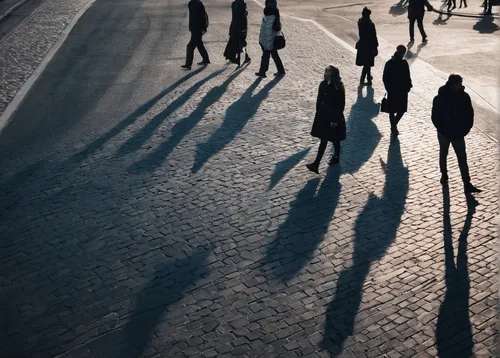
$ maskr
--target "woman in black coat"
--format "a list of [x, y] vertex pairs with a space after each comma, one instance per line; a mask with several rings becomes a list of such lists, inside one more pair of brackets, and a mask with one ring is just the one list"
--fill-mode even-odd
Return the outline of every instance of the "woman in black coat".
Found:
[[224, 55], [226, 59], [234, 63], [238, 64], [238, 68], [241, 63], [241, 54], [245, 48], [245, 64], [251, 61], [246, 49], [247, 43], [246, 44], [247, 30], [247, 6], [244, 0], [235, 0], [232, 4], [232, 19], [229, 34], [230, 37], [225, 50]]
[[324, 81], [322, 81], [319, 87], [318, 96], [316, 106], [316, 113], [311, 133], [312, 136], [321, 140], [316, 159], [313, 163], [307, 164], [307, 168], [313, 172], [318, 173], [319, 164], [325, 152], [328, 141], [332, 142], [335, 150], [335, 153], [328, 164], [332, 165], [339, 162], [340, 148], [340, 142], [346, 138], [346, 126], [344, 114], [345, 102], [345, 90], [340, 75], [339, 69], [330, 64], [325, 70]]
[[369, 86], [372, 86], [372, 80], [371, 69], [374, 65], [374, 59], [378, 54], [378, 43], [375, 26], [370, 18], [371, 12], [366, 6], [362, 12], [362, 17], [358, 20], [359, 40], [356, 44], [357, 53], [356, 58], [356, 65], [363, 67], [359, 85], [363, 86], [365, 82], [365, 78], [367, 77]]
[[399, 45], [393, 57], [385, 64], [383, 75], [383, 80], [385, 88], [387, 92], [387, 104], [390, 116], [391, 132], [396, 135], [398, 134], [397, 125], [406, 111], [407, 111], [408, 101], [408, 94], [412, 88], [412, 84], [409, 66], [407, 62], [404, 58], [406, 51], [406, 47], [402, 45]]

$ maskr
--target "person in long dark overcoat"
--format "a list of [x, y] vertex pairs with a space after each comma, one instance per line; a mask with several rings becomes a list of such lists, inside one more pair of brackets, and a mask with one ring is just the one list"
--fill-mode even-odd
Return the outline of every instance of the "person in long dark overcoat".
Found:
[[383, 81], [387, 94], [387, 101], [389, 112], [392, 133], [396, 135], [398, 134], [397, 125], [406, 111], [407, 111], [408, 101], [408, 94], [412, 87], [412, 82], [408, 63], [404, 58], [406, 51], [406, 47], [403, 45], [399, 45], [394, 55], [385, 65], [383, 75]]
[[236, 64], [241, 65], [241, 54], [245, 48], [245, 64], [251, 61], [246, 48], [247, 44], [246, 40], [247, 34], [247, 6], [244, 0], [235, 0], [232, 4], [232, 19], [230, 27], [229, 36], [230, 36], [224, 54], [225, 58]]
[[346, 126], [344, 114], [345, 104], [345, 89], [341, 79], [339, 69], [330, 64], [325, 70], [324, 78], [319, 87], [316, 108], [316, 113], [311, 132], [312, 136], [320, 139], [320, 143], [316, 159], [313, 163], [307, 164], [307, 168], [313, 172], [318, 173], [318, 168], [329, 141], [333, 143], [335, 152], [329, 163], [331, 165], [338, 163], [340, 158], [340, 142], [346, 138]]
[[368, 83], [371, 87], [373, 78], [371, 74], [371, 69], [374, 65], [374, 60], [378, 53], [378, 43], [375, 25], [370, 18], [371, 12], [366, 6], [362, 12], [362, 16], [358, 21], [359, 39], [356, 45], [357, 52], [356, 59], [356, 65], [363, 67], [359, 85], [363, 86], [367, 77]]
[[195, 48], [197, 48], [203, 60], [197, 64], [200, 65], [206, 65], [210, 64], [210, 61], [208, 53], [203, 43], [202, 37], [207, 31], [209, 23], [208, 17], [203, 3], [199, 0], [190, 0], [188, 4], [189, 14], [189, 30], [191, 33], [191, 38], [187, 46], [186, 55], [186, 60], [185, 65], [180, 66], [185, 69], [190, 70], [193, 62]]

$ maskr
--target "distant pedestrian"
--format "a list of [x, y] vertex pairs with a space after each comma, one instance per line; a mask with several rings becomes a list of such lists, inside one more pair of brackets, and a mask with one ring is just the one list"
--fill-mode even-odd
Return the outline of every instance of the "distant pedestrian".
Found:
[[341, 147], [339, 143], [346, 138], [346, 126], [344, 114], [345, 102], [345, 89], [341, 79], [339, 69], [332, 65], [325, 68], [324, 78], [319, 87], [316, 105], [316, 113], [311, 132], [312, 136], [320, 139], [320, 143], [317, 156], [314, 162], [306, 165], [309, 170], [318, 174], [319, 165], [326, 149], [328, 141], [332, 142], [335, 150], [335, 152], [329, 163], [331, 165], [339, 163]]
[[424, 29], [423, 22], [426, 7], [428, 11], [433, 11], [432, 5], [426, 0], [409, 0], [408, 11], [409, 24], [410, 42], [414, 42], [414, 29], [415, 21], [417, 22], [420, 33], [422, 37], [422, 41], [425, 42], [427, 41], [427, 36]]
[[406, 111], [407, 111], [408, 101], [408, 94], [412, 87], [412, 83], [409, 66], [407, 62], [404, 58], [406, 51], [406, 47], [402, 45], [399, 45], [394, 55], [385, 65], [383, 75], [383, 81], [387, 94], [387, 103], [389, 112], [391, 127], [391, 132], [397, 136], [398, 132], [397, 125]]
[[470, 181], [469, 171], [466, 154], [465, 137], [473, 127], [474, 113], [470, 97], [464, 90], [465, 88], [462, 84], [463, 80], [460, 75], [452, 74], [445, 85], [439, 89], [438, 94], [434, 99], [432, 110], [432, 121], [437, 130], [440, 149], [440, 157], [439, 161], [441, 174], [441, 183], [445, 186], [448, 182], [447, 163], [447, 159], [450, 143], [453, 147], [456, 155], [464, 186], [465, 193], [482, 192], [472, 185]]
[[191, 33], [191, 39], [187, 46], [186, 61], [182, 68], [190, 70], [193, 62], [195, 48], [197, 48], [203, 60], [197, 64], [200, 65], [205, 65], [210, 64], [209, 56], [203, 42], [202, 37], [207, 31], [209, 24], [209, 20], [203, 4], [200, 0], [190, 0], [188, 4], [189, 14], [189, 30]]
[[285, 75], [285, 70], [277, 49], [275, 47], [275, 39], [281, 30], [280, 14], [275, 1], [270, 0], [266, 2], [269, 4], [264, 9], [264, 15], [260, 29], [259, 42], [263, 52], [259, 71], [255, 74], [260, 77], [266, 77], [266, 73], [269, 68], [270, 57], [272, 57], [278, 71], [275, 76]]
[[490, 15], [492, 14], [492, 4], [491, 0], [484, 0], [483, 7], [484, 5], [484, 13]]
[[245, 0], [236, 0], [231, 4], [232, 12], [232, 19], [229, 34], [230, 37], [224, 53], [225, 58], [236, 64], [241, 65], [241, 54], [245, 48], [245, 64], [251, 61], [246, 48], [247, 44], [246, 40], [247, 34], [247, 16], [248, 14]]
[[467, 8], [467, 1], [465, 0], [460, 0], [460, 8], [465, 7], [463, 8]]
[[447, 5], [448, 3], [448, 12], [456, 8], [456, 0], [448, 0]]
[[378, 54], [378, 43], [375, 25], [370, 18], [371, 12], [366, 6], [362, 12], [362, 16], [358, 21], [359, 39], [356, 45], [357, 52], [356, 59], [356, 66], [363, 66], [360, 82], [360, 86], [365, 85], [365, 77], [369, 81], [367, 82], [368, 86], [372, 86], [372, 80], [371, 69], [374, 65], [374, 59]]

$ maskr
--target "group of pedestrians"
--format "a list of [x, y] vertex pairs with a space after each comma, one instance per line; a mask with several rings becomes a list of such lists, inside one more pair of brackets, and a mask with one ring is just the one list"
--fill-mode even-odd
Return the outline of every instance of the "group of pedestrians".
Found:
[[[286, 74], [282, 61], [278, 53], [279, 47], [276, 41], [280, 38], [284, 41], [284, 37], [281, 32], [281, 22], [280, 15], [276, 0], [266, 0], [263, 17], [260, 29], [259, 42], [262, 50], [262, 54], [260, 68], [256, 75], [260, 77], [266, 77], [271, 56], [277, 68], [276, 76], [281, 76]], [[247, 18], [248, 14], [247, 7], [245, 0], [234, 0], [231, 6], [232, 12], [232, 18], [229, 30], [229, 39], [224, 52], [224, 57], [231, 62], [241, 66], [241, 57], [244, 52], [245, 55], [244, 63], [249, 63], [251, 59], [248, 53], [246, 40], [247, 36], [248, 24]], [[197, 48], [203, 60], [197, 64], [204, 66], [210, 64], [209, 56], [202, 40], [203, 36], [207, 31], [209, 24], [209, 17], [201, 0], [190, 0], [188, 4], [189, 14], [189, 30], [191, 33], [191, 38], [187, 46], [186, 57], [186, 61], [182, 68], [190, 70], [193, 64], [194, 50]]]
[[[457, 156], [466, 194], [480, 191], [470, 183], [464, 139], [473, 126], [474, 113], [470, 97], [464, 90], [461, 76], [452, 74], [433, 101], [432, 121], [437, 130], [440, 149], [441, 184], [448, 184], [447, 157], [450, 144], [452, 145]], [[333, 142], [334, 153], [329, 162], [330, 166], [340, 162], [341, 142], [346, 139], [345, 104], [345, 89], [338, 67], [331, 65], [325, 69], [324, 78], [319, 87], [316, 105], [316, 112], [311, 132], [312, 136], [321, 140], [315, 161], [306, 166], [311, 171], [317, 173], [328, 143]], [[397, 127], [408, 107], [408, 95], [412, 87], [412, 83], [409, 64], [405, 59], [407, 48], [403, 45], [399, 45], [391, 59], [385, 63], [382, 80], [387, 93], [382, 102], [381, 111], [389, 114], [392, 135], [397, 136], [399, 132]], [[274, 60], [278, 71], [276, 75], [285, 75], [285, 70], [278, 52], [277, 40], [281, 32], [281, 20], [276, 0], [266, 0], [259, 38], [262, 54], [260, 68], [256, 75], [263, 78], [268, 70], [270, 57]], [[356, 65], [362, 67], [359, 86], [374, 85], [371, 70], [378, 55], [378, 42], [375, 24], [371, 21], [371, 11], [365, 6], [358, 22], [359, 40], [356, 44]], [[251, 61], [247, 50], [248, 12], [245, 0], [234, 0], [231, 6], [232, 12], [232, 19], [229, 31], [229, 40], [223, 53], [226, 59], [240, 66], [242, 54], [245, 54], [244, 64]], [[201, 0], [189, 0], [189, 28], [192, 37], [187, 47], [186, 63], [182, 68], [191, 69], [195, 47], [199, 50], [202, 60], [198, 65], [208, 65], [210, 61], [202, 39], [209, 25], [208, 16]], [[433, 10], [428, 0], [409, 0], [410, 43], [414, 41], [414, 25], [416, 21], [424, 42], [428, 40], [423, 27], [424, 9]]]

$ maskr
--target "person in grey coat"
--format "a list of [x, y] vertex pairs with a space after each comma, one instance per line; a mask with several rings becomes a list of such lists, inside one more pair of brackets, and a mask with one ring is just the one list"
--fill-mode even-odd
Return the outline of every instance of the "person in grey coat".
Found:
[[277, 49], [275, 47], [275, 38], [281, 30], [281, 26], [279, 10], [271, 0], [268, 5], [264, 9], [264, 15], [260, 29], [259, 42], [263, 52], [261, 60], [260, 70], [255, 74], [260, 77], [267, 77], [266, 74], [269, 68], [269, 62], [271, 56], [274, 61], [278, 72], [274, 75], [279, 76], [285, 75], [285, 70]]

